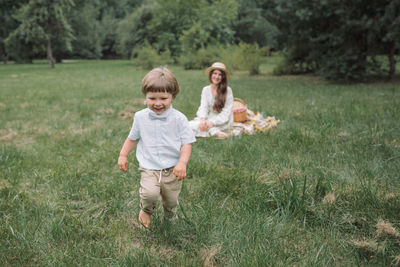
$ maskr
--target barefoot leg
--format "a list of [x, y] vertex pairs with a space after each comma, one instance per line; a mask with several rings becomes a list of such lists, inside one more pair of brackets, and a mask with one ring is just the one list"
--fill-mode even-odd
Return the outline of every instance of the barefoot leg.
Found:
[[215, 134], [216, 137], [221, 138], [227, 138], [228, 136], [228, 134], [224, 132], [219, 132]]
[[149, 214], [145, 212], [142, 210], [140, 210], [139, 217], [139, 222], [146, 228], [148, 228], [150, 226], [151, 218], [151, 214]]

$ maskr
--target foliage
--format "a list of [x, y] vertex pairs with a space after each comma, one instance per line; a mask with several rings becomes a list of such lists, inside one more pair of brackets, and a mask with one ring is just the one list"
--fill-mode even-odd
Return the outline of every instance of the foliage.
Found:
[[[371, 3], [367, 5], [362, 1], [358, 0], [346, 1], [339, 0], [329, 1], [322, 0], [316, 1], [285, 1], [277, 0], [276, 15], [276, 22], [284, 37], [289, 52], [288, 57], [289, 64], [303, 66], [305, 70], [312, 70], [316, 71], [326, 78], [337, 80], [363, 80], [370, 72], [380, 68], [374, 58], [383, 53], [393, 59], [395, 49], [400, 49], [400, 39], [398, 34], [399, 26], [399, 19], [394, 13], [400, 14], [400, 2], [389, 0]], [[389, 36], [385, 40], [383, 36]], [[395, 72], [391, 69], [391, 75]]]
[[193, 51], [185, 52], [181, 55], [179, 59], [179, 63], [186, 69], [204, 69], [209, 66], [213, 63], [217, 61], [224, 62], [228, 69], [232, 70], [233, 66], [232, 61], [232, 55], [236, 49], [236, 45], [208, 45], [207, 47], [203, 48]]
[[169, 50], [165, 51], [160, 54], [157, 50], [153, 48], [149, 45], [144, 45], [138, 50], [133, 50], [131, 59], [135, 65], [149, 70], [153, 68], [161, 65], [165, 65], [172, 64], [173, 62], [170, 51]]
[[[159, 0], [157, 1], [148, 3], [136, 9], [119, 24], [118, 31], [118, 35], [119, 51], [124, 55], [133, 50], [138, 49], [146, 43], [150, 44], [160, 52], [167, 50], [171, 52], [171, 56], [176, 59], [182, 54], [188, 55], [196, 52], [196, 51], [209, 45], [224, 44], [232, 43], [234, 39], [234, 33], [231, 28], [237, 13], [237, 6], [235, 0], [221, 0], [208, 2], [204, 0], [198, 1], [183, 1]], [[180, 14], [176, 17], [174, 14]]]
[[118, 56], [117, 52], [118, 48], [117, 39], [117, 29], [120, 22], [123, 19], [136, 7], [142, 4], [143, 0], [100, 0], [96, 6], [95, 4], [92, 8], [97, 8], [99, 13], [98, 18], [100, 25], [102, 53], [103, 57], [108, 58], [113, 58]]
[[235, 51], [232, 57], [233, 57], [233, 67], [236, 69], [242, 70], [246, 70], [248, 71], [250, 75], [254, 75], [259, 74], [259, 67], [261, 63], [261, 52], [257, 44], [252, 44], [240, 43], [235, 50]]
[[[72, 41], [72, 51], [68, 55], [74, 58], [78, 58], [99, 59], [102, 55], [102, 32], [101, 25], [97, 18], [99, 15], [99, 9], [94, 8], [97, 0], [91, 0], [89, 1], [76, 1], [73, 9], [71, 9], [69, 17], [70, 19], [71, 27], [73, 28], [75, 37]], [[54, 53], [57, 58], [59, 55], [57, 45]], [[60, 51], [62, 55], [66, 51]], [[67, 56], [61, 55], [59, 56], [64, 58]]]
[[279, 29], [272, 22], [273, 13], [275, 5], [274, 1], [268, 0], [239, 0], [238, 16], [234, 23], [235, 37], [242, 42], [251, 43], [256, 43], [260, 46], [268, 46], [277, 49], [282, 45], [278, 43]]
[[153, 17], [154, 15], [154, 5], [144, 5], [134, 10], [131, 14], [129, 14], [122, 20], [120, 22], [117, 29], [117, 35], [118, 53], [125, 57], [129, 57], [133, 50], [139, 49], [144, 45], [155, 38], [149, 30], [148, 30], [147, 26]]
[[[153, 42], [149, 43], [153, 45], [160, 51], [169, 49], [174, 57], [179, 54], [181, 47], [179, 40], [179, 38], [183, 30], [187, 30], [197, 17], [196, 12], [199, 7], [206, 2], [203, 0], [199, 1], [195, 0], [181, 0], [177, 1], [173, 0], [157, 0], [155, 9], [154, 10], [154, 14], [158, 14], [149, 22], [148, 30], [155, 33]], [[179, 13], [179, 16], [174, 15]]]
[[[239, 28], [235, 28], [235, 22], [238, 18], [238, 12], [246, 7], [245, 3], [234, 0], [192, 1], [152, 0], [145, 1], [125, 0], [120, 1], [112, 0], [99, 0], [79, 1], [74, 4], [74, 8], [70, 9], [68, 5], [72, 4], [72, 0], [58, 0], [52, 3], [53, 7], [58, 5], [60, 18], [54, 18], [61, 24], [56, 27], [60, 32], [51, 38], [52, 50], [58, 61], [65, 57], [96, 58], [102, 57], [109, 58], [120, 57], [129, 58], [131, 51], [139, 49], [146, 43], [157, 49], [159, 53], [168, 50], [176, 62], [182, 53], [187, 54], [210, 45], [227, 45], [238, 41], [241, 35], [235, 35], [238, 29], [247, 31], [246, 26]], [[12, 59], [19, 61], [30, 60], [34, 57], [43, 57], [46, 46], [41, 39], [46, 39], [39, 29], [44, 27], [43, 23], [36, 19], [34, 15], [29, 13], [34, 9], [39, 10], [46, 5], [46, 1], [32, 0], [25, 0], [13, 1], [5, 0], [1, 2], [4, 20], [1, 24], [1, 31], [0, 48], [2, 55], [10, 54]], [[256, 2], [257, 12], [261, 17], [256, 26], [258, 30], [254, 31], [253, 38], [257, 38], [266, 24], [264, 13], [260, 11], [273, 6], [260, 2]], [[263, 32], [263, 41], [267, 35], [271, 42], [275, 35]], [[31, 30], [21, 23], [28, 23], [33, 26]], [[20, 17], [16, 21], [13, 17]], [[44, 3], [41, 8], [39, 3]]]
[[[5, 61], [10, 58], [18, 62], [30, 62], [35, 57], [44, 57], [47, 47], [51, 47], [53, 53], [58, 61], [64, 58], [130, 58], [133, 51], [138, 51], [144, 46], [150, 45], [158, 54], [169, 53], [174, 62], [182, 62], [186, 69], [204, 67], [207, 63], [223, 58], [225, 62], [233, 62], [232, 56], [219, 55], [212, 51], [215, 47], [227, 47], [243, 43], [270, 48], [259, 52], [264, 55], [277, 50], [284, 51], [286, 58], [285, 65], [279, 66], [275, 73], [306, 73], [313, 72], [331, 80], [345, 80], [350, 81], [365, 80], [370, 74], [393, 77], [400, 47], [400, 2], [396, 0], [373, 1], [367, 4], [360, 0], [318, 0], [314, 1], [254, 0], [100, 0], [77, 1], [72, 7], [73, 0], [21, 0], [15, 1], [5, 0], [0, 3], [1, 10], [0, 25], [0, 53]], [[250, 72], [257, 73], [257, 68], [248, 67]], [[46, 10], [46, 3], [51, 3], [52, 8]], [[42, 20], [40, 18], [49, 18], [52, 22]], [[258, 62], [248, 63], [255, 66]]]
[[210, 33], [204, 30], [201, 25], [200, 22], [195, 22], [190, 29], [186, 30], [183, 31], [181, 37], [180, 35], [180, 40], [182, 48], [182, 50], [186, 53], [194, 53], [199, 50], [204, 48], [207, 47], [209, 38], [210, 38]]
[[203, 69], [209, 66], [214, 62], [217, 60], [218, 56], [216, 52], [209, 49], [201, 48], [199, 50], [182, 54], [179, 60], [179, 62], [186, 70], [193, 69]]
[[250, 75], [255, 75], [259, 73], [259, 67], [261, 63], [261, 52], [257, 44], [251, 44], [241, 43], [238, 45], [212, 45], [205, 48], [201, 48], [197, 50], [182, 54], [178, 63], [182, 64], [185, 69], [204, 69], [209, 66], [214, 62], [219, 61], [223, 62], [231, 71], [238, 70], [244, 70], [248, 71]]
[[200, 22], [202, 29], [208, 34], [208, 38], [207, 45], [225, 45], [232, 44], [234, 40], [234, 33], [233, 24], [237, 17], [237, 13], [239, 7], [236, 1], [232, 0], [216, 0], [211, 2], [211, 4], [205, 5], [199, 9], [198, 18], [197, 18]]
[[30, 0], [27, 5], [22, 6], [16, 13], [16, 17], [20, 24], [8, 37], [6, 41], [10, 47], [17, 42], [34, 46], [34, 52], [43, 52], [47, 50], [47, 55], [50, 67], [54, 67], [51, 42], [58, 42], [60, 46], [67, 50], [71, 50], [71, 42], [74, 37], [72, 31], [72, 29], [66, 15], [69, 9], [73, 4], [72, 0], [56, 0], [52, 1]]
[[271, 48], [267, 46], [262, 47], [260, 48], [260, 52], [262, 56], [271, 56], [272, 54]]
[[0, 60], [7, 62], [10, 56], [10, 47], [6, 47], [5, 41], [8, 36], [11, 32], [17, 28], [18, 22], [13, 16], [18, 9], [19, 9], [21, 5], [25, 4], [28, 0], [21, 0], [17, 1], [11, 0], [4, 0], [0, 2]]

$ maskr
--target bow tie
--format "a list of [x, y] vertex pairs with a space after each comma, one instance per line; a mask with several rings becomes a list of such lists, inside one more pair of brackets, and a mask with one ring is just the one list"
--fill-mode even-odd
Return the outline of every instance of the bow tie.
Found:
[[150, 119], [153, 120], [166, 120], [167, 118], [167, 114], [168, 116], [167, 112], [165, 112], [162, 114], [156, 114], [155, 112], [151, 111], [150, 110], [149, 115]]

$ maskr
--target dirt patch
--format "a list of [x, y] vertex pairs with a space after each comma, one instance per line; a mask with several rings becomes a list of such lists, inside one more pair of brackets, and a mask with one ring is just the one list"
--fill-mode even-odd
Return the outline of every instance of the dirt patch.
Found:
[[7, 130], [9, 131], [1, 129], [0, 130], [0, 141], [9, 141], [13, 139], [17, 134], [18, 133], [12, 130]]
[[381, 220], [381, 221], [378, 222], [376, 226], [377, 230], [376, 231], [376, 236], [379, 237], [387, 236], [400, 237], [400, 233], [396, 230], [390, 222], [386, 222]]
[[3, 179], [1, 180], [0, 181], [0, 190], [4, 190], [2, 189], [7, 188], [11, 187], [11, 185], [7, 180]]
[[137, 98], [139, 99], [134, 99], [129, 101], [129, 104], [138, 105], [146, 105], [146, 102], [144, 98]]
[[283, 182], [291, 178], [296, 178], [300, 176], [301, 175], [301, 171], [299, 170], [287, 169], [283, 169], [285, 170], [281, 170], [278, 177], [279, 177], [280, 182]]
[[330, 204], [330, 205], [334, 204], [335, 200], [336, 202], [336, 197], [334, 193], [332, 192], [330, 193], [329, 193], [323, 198], [322, 203], [326, 204]]
[[130, 106], [126, 106], [124, 110], [120, 111], [118, 114], [118, 118], [124, 119], [133, 118], [136, 111], [137, 113], [138, 109], [134, 107]]
[[343, 131], [337, 134], [338, 139], [339, 138], [344, 138], [349, 137], [350, 134], [348, 132], [344, 131]]
[[391, 146], [396, 148], [400, 148], [400, 141], [398, 140], [394, 139], [390, 141], [389, 140], [385, 140], [386, 145]]
[[373, 252], [377, 251], [379, 247], [378, 246], [377, 242], [373, 240], [363, 241], [353, 240], [352, 242], [356, 247], [365, 252]]
[[102, 108], [97, 111], [97, 112], [101, 114], [105, 114], [107, 115], [114, 114], [114, 110], [110, 108]]
[[[123, 110], [118, 113], [118, 118], [125, 119], [133, 118], [135, 113], [136, 112], [143, 108], [146, 104], [145, 99], [141, 98], [137, 98], [129, 101], [129, 105], [124, 108]], [[138, 107], [139, 106], [141, 107]]]
[[218, 264], [215, 257], [218, 253], [220, 251], [220, 247], [212, 247], [210, 248], [205, 248], [201, 250], [200, 254], [203, 261], [203, 266], [206, 267], [218, 265]]
[[22, 103], [19, 105], [22, 109], [28, 107], [29, 105], [29, 103]]

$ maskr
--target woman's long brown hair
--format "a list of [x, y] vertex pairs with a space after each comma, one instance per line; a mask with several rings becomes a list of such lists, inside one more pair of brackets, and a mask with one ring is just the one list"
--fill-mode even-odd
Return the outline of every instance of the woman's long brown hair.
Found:
[[[213, 109], [215, 112], [220, 113], [224, 107], [225, 106], [227, 91], [227, 80], [225, 72], [220, 70], [222, 74], [222, 78], [220, 83], [218, 85], [217, 91], [217, 95], [215, 96], [215, 100], [214, 104]], [[216, 70], [214, 70], [210, 72], [209, 77], [210, 83], [211, 81], [211, 77], [213, 73]]]

